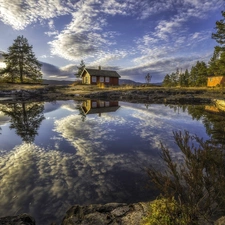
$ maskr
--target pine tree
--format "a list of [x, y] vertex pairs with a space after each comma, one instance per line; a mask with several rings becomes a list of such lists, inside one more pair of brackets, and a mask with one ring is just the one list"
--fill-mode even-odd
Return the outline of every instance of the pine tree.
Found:
[[185, 87], [188, 87], [188, 82], [190, 74], [189, 73], [188, 69], [186, 69], [184, 75], [183, 82], [185, 83], [183, 83]]
[[223, 10], [221, 13], [223, 17], [223, 19], [220, 19], [222, 20], [216, 22], [216, 28], [215, 26], [216, 31], [217, 32], [212, 34], [212, 38], [216, 40], [216, 42], [220, 44], [224, 49], [225, 45], [225, 13]]
[[215, 47], [213, 56], [210, 61], [209, 63], [209, 67], [208, 74], [211, 75], [225, 75], [225, 11], [222, 11], [221, 13], [223, 18], [220, 20], [216, 22], [216, 28], [215, 26], [216, 32], [212, 34], [212, 38], [216, 40], [216, 42], [220, 45]]
[[191, 87], [198, 86], [206, 86], [207, 82], [207, 76], [208, 74], [207, 67], [206, 63], [202, 61], [202, 62], [197, 61], [196, 65], [192, 67], [190, 72], [189, 79], [189, 86], [193, 86]]
[[1, 74], [5, 74], [10, 77], [12, 82], [15, 82], [18, 78], [22, 84], [25, 80], [28, 81], [40, 81], [42, 77], [41, 69], [41, 65], [36, 58], [32, 50], [33, 46], [30, 46], [27, 39], [22, 36], [18, 36], [14, 41], [13, 45], [8, 48], [8, 53], [4, 53], [3, 55], [5, 64], [6, 64], [6, 68], [1, 71]]
[[206, 86], [207, 84], [207, 66], [205, 62], [203, 61], [201, 62], [197, 62], [196, 66], [197, 68], [197, 75], [196, 86]]
[[220, 48], [222, 47], [216, 46], [214, 50], [214, 53], [212, 57], [209, 62], [208, 75], [212, 76], [216, 76], [225, 75], [225, 51], [224, 51]]
[[82, 59], [79, 67], [77, 67], [78, 71], [77, 74], [74, 75], [78, 78], [80, 78], [80, 76], [85, 67], [85, 64], [83, 60]]
[[166, 87], [171, 86], [171, 78], [169, 74], [167, 74], [164, 78], [163, 82], [163, 86], [168, 86]]
[[179, 77], [178, 79], [178, 73], [176, 72], [177, 73], [173, 73], [175, 72], [171, 73], [170, 78], [171, 78], [171, 82], [172, 86], [177, 86], [178, 85], [178, 81]]

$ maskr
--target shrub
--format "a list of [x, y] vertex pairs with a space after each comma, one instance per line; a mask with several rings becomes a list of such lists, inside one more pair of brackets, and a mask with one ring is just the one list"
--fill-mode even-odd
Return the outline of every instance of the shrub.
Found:
[[178, 202], [173, 198], [172, 199], [166, 198], [165, 198], [161, 196], [157, 199], [151, 202], [150, 201], [148, 215], [142, 220], [141, 225], [185, 225], [189, 223], [189, 218], [187, 214], [185, 214]]
[[158, 188], [164, 197], [171, 199], [174, 197], [179, 203], [184, 214], [190, 218], [190, 224], [198, 224], [199, 221], [209, 221], [216, 217], [220, 216], [224, 212], [225, 206], [225, 159], [224, 150], [221, 146], [214, 144], [211, 140], [204, 141], [196, 136], [192, 135], [190, 135], [186, 130], [185, 133], [178, 132], [174, 133], [175, 141], [183, 154], [183, 163], [178, 163], [172, 159], [172, 154], [165, 146], [161, 145], [162, 151], [161, 157], [163, 160], [167, 169], [165, 172], [158, 171], [151, 167], [147, 171], [150, 179]]

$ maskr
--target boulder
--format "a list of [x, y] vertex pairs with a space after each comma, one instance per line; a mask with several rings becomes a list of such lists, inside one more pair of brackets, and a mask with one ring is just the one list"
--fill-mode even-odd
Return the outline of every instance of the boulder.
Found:
[[225, 225], [225, 216], [224, 216], [220, 218], [213, 224], [216, 225]]
[[116, 225], [135, 225], [140, 224], [140, 222], [145, 215], [148, 207], [148, 203], [136, 203], [132, 204], [118, 203], [109, 203], [104, 205], [96, 204], [85, 206], [74, 205], [67, 211], [66, 215], [63, 220], [61, 225], [88, 225], [86, 224], [99, 225], [111, 224]]

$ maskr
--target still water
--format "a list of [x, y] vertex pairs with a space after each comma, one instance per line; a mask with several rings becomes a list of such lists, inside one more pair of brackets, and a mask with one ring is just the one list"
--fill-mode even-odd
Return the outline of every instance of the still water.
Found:
[[76, 204], [88, 204], [114, 202], [134, 202], [151, 200], [154, 196], [154, 191], [146, 187], [147, 179], [145, 169], [148, 165], [152, 165], [160, 169], [162, 165], [159, 156], [161, 142], [172, 150], [173, 156], [177, 158], [181, 157], [180, 152], [174, 142], [173, 131], [179, 131], [188, 130], [191, 134], [195, 134], [204, 139], [214, 138], [219, 142], [225, 140], [224, 134], [225, 120], [223, 115], [215, 115], [215, 109], [210, 106], [185, 106], [181, 107], [175, 106], [134, 104], [121, 102], [95, 101], [76, 102], [77, 101], [63, 101], [40, 103], [21, 103], [0, 105], [0, 192], [0, 216], [14, 215], [22, 213], [28, 213], [34, 217], [38, 225], [47, 225], [54, 221], [59, 223], [71, 205]]

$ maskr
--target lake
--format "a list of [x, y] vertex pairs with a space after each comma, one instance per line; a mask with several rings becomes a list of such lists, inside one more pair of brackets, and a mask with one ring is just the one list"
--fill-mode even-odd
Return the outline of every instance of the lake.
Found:
[[159, 169], [164, 168], [160, 159], [160, 142], [168, 147], [171, 151], [174, 158], [179, 160], [182, 156], [173, 139], [173, 131], [181, 131], [188, 130], [191, 134], [195, 134], [205, 140], [212, 138], [220, 144], [225, 144], [225, 115], [213, 106], [192, 106], [188, 105], [184, 106], [155, 104], [149, 105], [122, 102], [94, 101], [88, 100], [83, 102], [71, 101], [43, 102], [0, 104], [0, 192], [0, 217], [27, 213], [34, 217], [38, 225], [47, 225], [54, 221], [59, 223], [71, 205], [78, 204], [82, 205], [98, 203], [119, 202], [129, 202], [148, 201], [155, 197], [156, 191], [147, 185], [146, 168], [151, 165]]

